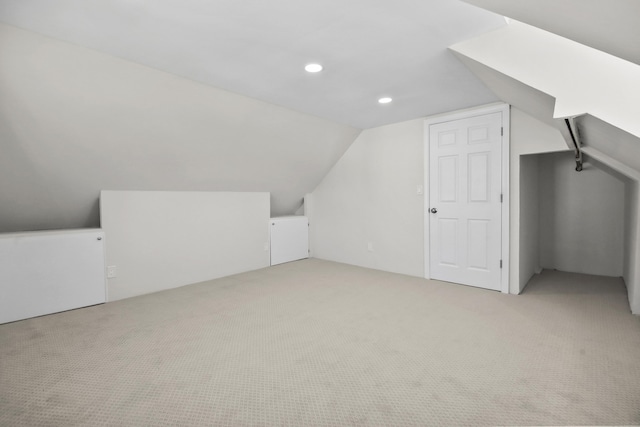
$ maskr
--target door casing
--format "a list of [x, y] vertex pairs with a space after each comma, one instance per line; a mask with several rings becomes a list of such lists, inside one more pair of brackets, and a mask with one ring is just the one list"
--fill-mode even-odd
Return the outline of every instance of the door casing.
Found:
[[430, 138], [430, 126], [436, 124], [478, 116], [497, 112], [502, 114], [502, 125], [503, 129], [502, 140], [501, 183], [502, 187], [503, 201], [501, 208], [501, 257], [502, 261], [501, 278], [501, 293], [509, 293], [509, 205], [510, 201], [509, 194], [509, 165], [510, 105], [503, 103], [496, 103], [484, 106], [447, 113], [427, 118], [424, 124], [424, 188], [425, 192], [424, 203], [424, 277], [430, 280], [430, 224], [429, 211], [431, 203], [429, 192], [430, 176], [429, 166]]

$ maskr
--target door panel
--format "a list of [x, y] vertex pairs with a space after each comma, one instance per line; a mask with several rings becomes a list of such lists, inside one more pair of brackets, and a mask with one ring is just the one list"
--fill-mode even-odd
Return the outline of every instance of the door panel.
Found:
[[499, 290], [501, 283], [500, 265], [501, 253], [501, 154], [502, 140], [501, 135], [502, 113], [493, 113], [464, 119], [429, 125], [430, 149], [430, 195], [431, 207], [437, 211], [430, 214], [430, 266], [431, 278], [491, 289]]
[[457, 166], [458, 160], [457, 156], [444, 156], [439, 159], [438, 169], [440, 186], [438, 194], [438, 200], [441, 202], [455, 202], [457, 199], [458, 175], [458, 168]]
[[458, 227], [458, 220], [454, 219], [440, 218], [438, 220], [439, 229], [440, 255], [439, 263], [443, 265], [458, 267], [457, 245]]
[[487, 254], [490, 252], [490, 248], [487, 247], [489, 239], [489, 221], [483, 220], [469, 220], [468, 223], [467, 243], [468, 255], [468, 264], [469, 268], [488, 271], [489, 267]]
[[489, 200], [491, 189], [490, 170], [491, 166], [490, 157], [491, 153], [487, 152], [470, 154], [468, 158], [468, 172], [469, 202], [488, 202]]

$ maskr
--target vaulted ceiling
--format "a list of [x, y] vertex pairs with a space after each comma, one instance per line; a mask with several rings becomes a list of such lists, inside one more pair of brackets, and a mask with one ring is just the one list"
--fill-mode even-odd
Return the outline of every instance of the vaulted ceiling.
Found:
[[[305, 193], [312, 191], [363, 129], [495, 101], [497, 97], [447, 49], [449, 45], [506, 25], [503, 17], [457, 0], [318, 0], [213, 0], [0, 0], [0, 231], [11, 231], [99, 226], [98, 195], [103, 190], [269, 191], [273, 216], [291, 214], [300, 208]], [[305, 64], [319, 61], [325, 69], [316, 75], [304, 72]], [[377, 101], [382, 95], [394, 98], [392, 104], [380, 105]]]
[[[357, 128], [368, 128], [495, 101], [495, 96], [446, 50], [449, 45], [506, 25], [501, 16], [456, 0], [322, 0], [245, 0], [116, 0], [99, 2], [82, 0], [0, 0], [0, 21], [58, 39], [86, 47], [222, 89]], [[309, 75], [302, 69], [309, 62], [320, 62], [325, 69], [316, 75]], [[377, 100], [385, 95], [394, 99], [390, 105], [378, 105]]]
[[[100, 190], [270, 191], [273, 215], [291, 214], [300, 207], [304, 194], [313, 190], [358, 135], [359, 130], [502, 100], [513, 104], [546, 122], [553, 123], [560, 110], [595, 115], [580, 122], [591, 145], [620, 133], [633, 151], [637, 149], [637, 85], [632, 78], [627, 92], [620, 91], [625, 103], [603, 102], [612, 108], [603, 112], [600, 103], [588, 105], [593, 87], [577, 68], [557, 67], [566, 61], [552, 40], [555, 63], [549, 64], [537, 40], [524, 49], [517, 39], [522, 32], [518, 25], [507, 25], [502, 15], [519, 20], [629, 61], [624, 70], [640, 63], [640, 26], [636, 25], [640, 4], [637, 0], [394, 0], [269, 0], [113, 0], [96, 3], [84, 0], [0, 0], [0, 231], [98, 226], [97, 198]], [[315, 75], [304, 72], [305, 64], [318, 61], [325, 68]], [[548, 78], [558, 69], [572, 70], [550, 86]], [[394, 100], [382, 106], [376, 101], [385, 95]], [[528, 54], [537, 48], [539, 60], [532, 62]], [[600, 150], [624, 159], [625, 152]], [[607, 96], [602, 86], [597, 88], [600, 99]]]
[[[617, 161], [637, 169], [635, 159], [640, 158], [640, 75], [640, 55], [637, 42], [640, 38], [640, 27], [628, 16], [640, 17], [640, 3], [620, 0], [605, 2], [565, 0], [556, 4], [543, 0], [534, 9], [533, 2], [500, 0], [465, 0], [522, 19], [537, 26], [514, 21], [506, 27], [451, 46], [452, 51], [501, 99], [558, 128], [569, 138], [563, 118], [581, 116], [576, 122], [584, 143], [614, 157]], [[593, 35], [602, 33], [604, 37], [596, 40]], [[539, 27], [553, 29], [553, 33]], [[557, 34], [567, 34], [568, 38]], [[628, 143], [635, 138], [636, 143]]]
[[640, 18], [640, 2], [635, 0], [492, 0], [464, 0], [466, 2], [531, 25], [632, 62], [640, 65], [640, 26], [637, 22]]

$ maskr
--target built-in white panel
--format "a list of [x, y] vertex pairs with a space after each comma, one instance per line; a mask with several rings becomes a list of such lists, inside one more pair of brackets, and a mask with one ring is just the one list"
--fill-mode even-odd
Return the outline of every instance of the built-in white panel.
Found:
[[268, 223], [270, 216], [269, 193], [215, 192], [113, 191], [102, 191], [100, 201], [102, 226], [106, 234], [106, 249], [107, 265], [115, 267], [117, 277], [107, 278], [110, 301], [200, 282], [269, 266], [269, 232]]
[[0, 324], [102, 303], [106, 301], [105, 292], [104, 231], [97, 229], [86, 229], [0, 234]]
[[271, 259], [271, 265], [275, 265], [287, 262], [308, 258], [309, 254], [309, 225], [308, 218], [304, 216], [288, 216], [284, 217], [270, 218], [270, 237]]

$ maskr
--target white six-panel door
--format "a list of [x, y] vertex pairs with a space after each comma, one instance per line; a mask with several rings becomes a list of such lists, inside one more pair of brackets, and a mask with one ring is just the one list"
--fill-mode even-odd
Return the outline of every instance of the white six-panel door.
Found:
[[429, 125], [429, 202], [427, 215], [429, 215], [429, 229], [430, 277], [435, 279], [496, 290], [501, 290], [501, 252], [502, 136], [502, 112], [488, 114], [441, 123]]

